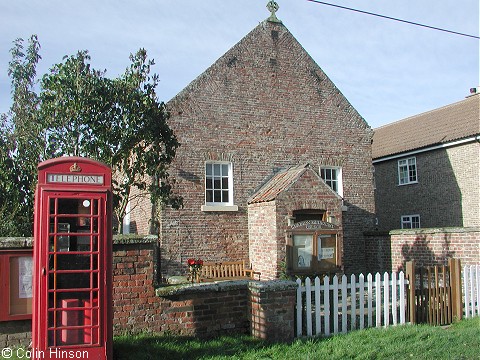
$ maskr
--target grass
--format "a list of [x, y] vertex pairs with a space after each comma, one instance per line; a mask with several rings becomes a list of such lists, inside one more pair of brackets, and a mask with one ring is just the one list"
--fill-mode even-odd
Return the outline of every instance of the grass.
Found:
[[304, 360], [317, 359], [444, 359], [480, 359], [480, 318], [458, 322], [448, 327], [433, 327], [425, 325], [391, 327], [387, 329], [368, 329], [334, 337], [297, 340], [290, 344], [269, 344], [246, 336], [224, 337], [217, 339], [205, 341], [189, 338], [153, 336], [133, 336], [117, 337], [114, 344], [115, 352], [119, 360], [128, 359], [142, 360], [153, 359], [256, 359], [300, 359]]
[[455, 323], [447, 327], [435, 327], [424, 325], [410, 325], [391, 327], [387, 329], [368, 329], [328, 338], [299, 339], [290, 344], [271, 344], [245, 336], [232, 336], [209, 340], [201, 340], [183, 337], [142, 335], [136, 336], [122, 336], [114, 338], [114, 348], [115, 358], [119, 360], [180, 359], [243, 359], [247, 360], [286, 359], [300, 359], [304, 360], [321, 359], [427, 359], [441, 360], [446, 359], [480, 359], [480, 317]]

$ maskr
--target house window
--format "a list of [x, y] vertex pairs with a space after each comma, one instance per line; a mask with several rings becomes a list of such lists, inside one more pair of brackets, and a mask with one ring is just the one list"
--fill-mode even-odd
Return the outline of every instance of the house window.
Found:
[[228, 162], [207, 162], [205, 165], [205, 204], [202, 208], [202, 211], [237, 211], [238, 207], [233, 204], [233, 178], [232, 163]]
[[412, 158], [403, 159], [398, 161], [398, 167], [399, 185], [409, 184], [417, 182], [416, 157], [410, 157]]
[[342, 197], [343, 197], [342, 173], [342, 171], [340, 167], [321, 167], [320, 171], [321, 173], [321, 177], [325, 182], [325, 183], [333, 189], [336, 193]]
[[405, 215], [401, 217], [401, 228], [403, 229], [407, 229], [420, 228], [420, 216], [418, 215]]

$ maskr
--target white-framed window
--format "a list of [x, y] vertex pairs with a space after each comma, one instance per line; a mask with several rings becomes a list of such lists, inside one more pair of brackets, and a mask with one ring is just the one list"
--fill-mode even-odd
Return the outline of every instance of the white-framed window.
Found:
[[342, 171], [341, 167], [334, 167], [328, 166], [323, 167], [323, 165], [320, 169], [320, 173], [321, 177], [325, 182], [329, 186], [339, 195], [343, 197]]
[[420, 228], [420, 215], [402, 215], [401, 218], [401, 228], [404, 229], [409, 229]]
[[233, 171], [231, 162], [224, 162], [210, 161], [205, 163], [205, 204], [202, 208], [203, 211], [234, 211], [239, 209], [234, 205], [233, 196]]
[[407, 159], [398, 160], [398, 173], [399, 185], [411, 184], [412, 183], [417, 183], [417, 176], [416, 157], [406, 158]]

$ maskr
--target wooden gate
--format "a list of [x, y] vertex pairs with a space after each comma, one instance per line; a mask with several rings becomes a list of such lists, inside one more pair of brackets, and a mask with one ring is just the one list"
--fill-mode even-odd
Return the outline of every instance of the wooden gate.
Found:
[[444, 325], [449, 324], [455, 319], [461, 319], [463, 312], [462, 306], [461, 279], [461, 273], [460, 260], [456, 259], [449, 259], [448, 265], [439, 266], [439, 265], [422, 268], [415, 268], [415, 261], [406, 262], [406, 274], [409, 281], [408, 302], [408, 312], [410, 323], [427, 323], [431, 325]]

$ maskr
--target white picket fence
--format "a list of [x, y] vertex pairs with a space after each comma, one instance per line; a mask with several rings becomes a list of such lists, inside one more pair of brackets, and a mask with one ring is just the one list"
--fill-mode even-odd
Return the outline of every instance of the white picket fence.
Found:
[[464, 266], [463, 271], [463, 290], [464, 308], [464, 312], [465, 318], [469, 318], [477, 316], [480, 316], [480, 265], [471, 265], [469, 266]]
[[[403, 272], [398, 273], [394, 272], [390, 274], [386, 273], [382, 275], [378, 273], [374, 276], [369, 273], [365, 279], [363, 273], [359, 276], [351, 275], [349, 280], [346, 276], [329, 278], [325, 276], [322, 283], [318, 277], [312, 282], [310, 278], [306, 278], [303, 284], [299, 278], [297, 282], [296, 317], [296, 336], [331, 335], [369, 327], [379, 327], [406, 323], [406, 299], [408, 282]], [[464, 313], [465, 318], [480, 316], [480, 265], [463, 266], [462, 277], [462, 293]]]
[[350, 330], [361, 329], [368, 327], [378, 327], [405, 323], [406, 305], [406, 287], [408, 283], [403, 272], [390, 274], [386, 273], [382, 276], [379, 272], [374, 277], [370, 273], [365, 278], [363, 274], [359, 275], [357, 280], [356, 275], [350, 275], [350, 282], [344, 274], [340, 279], [335, 275], [331, 280], [327, 275], [323, 280], [323, 285], [319, 277], [315, 278], [313, 286], [310, 278], [306, 278], [304, 284], [298, 279], [296, 315], [296, 337], [304, 336], [323, 335], [328, 336], [332, 334], [345, 333]]

